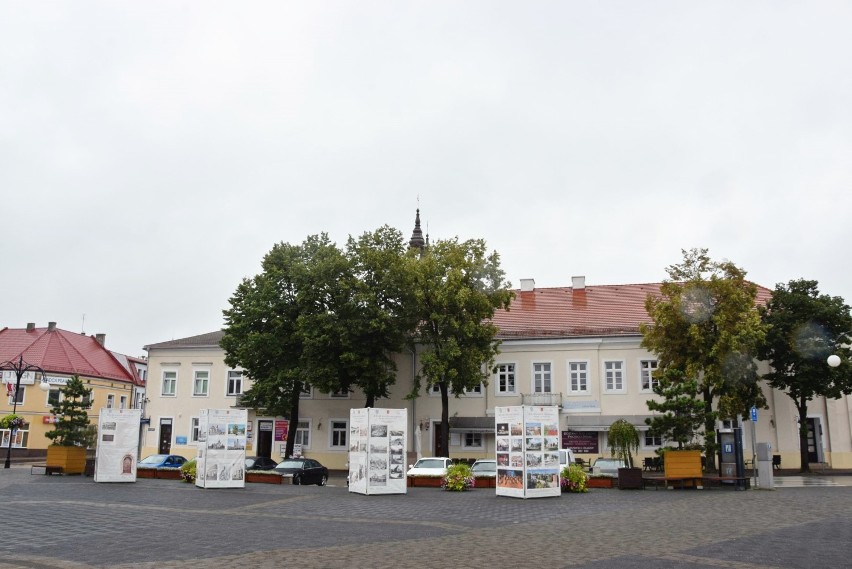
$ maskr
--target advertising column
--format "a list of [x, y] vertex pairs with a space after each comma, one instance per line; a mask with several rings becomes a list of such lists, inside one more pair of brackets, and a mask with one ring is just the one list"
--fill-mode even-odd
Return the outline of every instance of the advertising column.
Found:
[[369, 409], [351, 409], [350, 415], [349, 491], [364, 494], [407, 494], [406, 473], [407, 409]]
[[199, 438], [197, 446], [196, 486], [204, 488], [222, 488], [245, 487], [245, 459], [247, 410], [226, 409], [228, 410], [202, 409], [199, 415]]
[[110, 409], [102, 408], [99, 413], [98, 430], [98, 443], [96, 449], [96, 457], [94, 477], [94, 482], [136, 482], [136, 461], [138, 450], [141, 409]]
[[559, 475], [559, 455], [558, 406], [512, 406], [510, 407], [495, 407], [496, 450], [497, 472], [496, 495], [527, 498], [561, 495]]

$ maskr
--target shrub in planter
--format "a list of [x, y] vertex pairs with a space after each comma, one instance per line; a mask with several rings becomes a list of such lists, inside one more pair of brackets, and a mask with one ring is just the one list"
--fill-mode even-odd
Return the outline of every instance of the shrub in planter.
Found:
[[197, 460], [194, 458], [183, 464], [180, 468], [181, 475], [184, 481], [188, 483], [194, 483], [196, 478], [197, 468]]
[[454, 491], [464, 491], [474, 487], [475, 483], [475, 478], [469, 465], [462, 463], [454, 464], [449, 467], [441, 485], [445, 490]]
[[0, 418], [0, 428], [4, 429], [8, 429], [14, 431], [23, 427], [26, 423], [25, 419], [21, 416], [14, 414], [10, 414]]
[[97, 428], [89, 423], [88, 410], [92, 406], [91, 397], [92, 389], [86, 388], [79, 376], [75, 375], [60, 390], [61, 396], [58, 402], [52, 405], [52, 413], [58, 418], [52, 430], [44, 435], [54, 442], [47, 449], [46, 465], [61, 467], [66, 474], [82, 474], [85, 470], [86, 448], [94, 446], [97, 436]]
[[560, 483], [562, 492], [581, 493], [587, 492], [587, 485], [588, 475], [583, 470], [580, 465], [572, 464], [565, 467], [561, 472], [561, 479]]

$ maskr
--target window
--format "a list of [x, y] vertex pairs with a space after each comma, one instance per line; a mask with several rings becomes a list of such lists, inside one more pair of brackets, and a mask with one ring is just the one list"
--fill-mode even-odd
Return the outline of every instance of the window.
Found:
[[162, 388], [161, 395], [164, 396], [172, 396], [172, 397], [176, 395], [176, 391], [177, 371], [163, 371]]
[[654, 386], [659, 382], [654, 377], [654, 372], [657, 368], [657, 360], [642, 360], [640, 363], [641, 387], [641, 391], [653, 391]]
[[53, 388], [49, 390], [47, 398], [47, 405], [50, 406], [58, 405], [62, 398], [60, 389], [53, 389]]
[[24, 403], [25, 396], [25, 392], [26, 388], [22, 385], [18, 386], [17, 392], [13, 384], [7, 384], [11, 386], [11, 390], [9, 392], [8, 403], [11, 407], [16, 403], [20, 405]]
[[482, 433], [472, 432], [465, 432], [464, 435], [464, 439], [463, 448], [482, 448], [483, 444]]
[[515, 363], [509, 363], [507, 364], [499, 364], [496, 368], [497, 379], [496, 377], [497, 393], [500, 394], [513, 394], [516, 392], [515, 381]]
[[299, 420], [295, 436], [295, 444], [301, 445], [303, 449], [310, 447], [310, 420]]
[[644, 431], [644, 447], [658, 447], [662, 446], [662, 436], [652, 436], [649, 431]]
[[604, 361], [605, 379], [605, 390], [609, 392], [624, 392], [623, 371], [623, 361]]
[[349, 390], [347, 389], [342, 389], [332, 392], [330, 392], [329, 395], [332, 398], [341, 398], [348, 399], [350, 395]]
[[478, 385], [470, 389], [465, 389], [464, 392], [467, 395], [481, 395], [482, 393], [482, 384], [478, 384]]
[[[16, 430], [11, 442], [11, 448], [26, 448], [28, 443], [29, 426], [28, 422], [20, 428]], [[2, 429], [0, 432], [0, 448], [8, 449], [10, 441], [11, 431], [7, 429]]]
[[119, 409], [126, 409], [127, 407], [127, 396], [122, 395], [119, 399]]
[[227, 396], [237, 396], [242, 394], [243, 371], [229, 370], [227, 374]]
[[437, 384], [432, 384], [429, 389], [429, 393], [432, 395], [440, 395], [440, 385], [436, 383]]
[[210, 372], [207, 370], [194, 370], [193, 392], [193, 396], [208, 396], [209, 380], [209, 376]]
[[91, 405], [93, 402], [93, 396], [91, 392], [86, 392], [81, 399], [81, 402], [85, 405]]
[[115, 395], [113, 394], [109, 394], [107, 395], [106, 408], [110, 409], [114, 408], [115, 399]]
[[198, 417], [191, 418], [190, 437], [190, 442], [198, 443], [199, 438], [199, 430], [200, 426]]
[[300, 394], [300, 399], [312, 399], [313, 395], [313, 388], [310, 386], [304, 385]]
[[331, 441], [330, 448], [340, 448], [347, 449], [348, 420], [330, 420], [331, 428]]
[[551, 372], [551, 363], [533, 363], [533, 389], [534, 393], [552, 393]]
[[588, 392], [588, 366], [587, 362], [569, 362], [569, 391], [573, 393]]

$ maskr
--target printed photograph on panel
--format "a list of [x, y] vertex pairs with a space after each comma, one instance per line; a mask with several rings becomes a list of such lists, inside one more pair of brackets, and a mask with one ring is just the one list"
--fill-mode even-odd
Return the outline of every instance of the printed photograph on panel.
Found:
[[539, 436], [542, 434], [542, 427], [541, 423], [537, 422], [527, 422], [526, 425], [526, 437]]
[[509, 427], [508, 423], [498, 423], [496, 426], [496, 432], [497, 436], [506, 435], [510, 434], [509, 433]]
[[231, 436], [233, 437], [228, 437], [227, 444], [227, 450], [245, 450], [245, 442], [244, 438], [240, 437], [235, 437]]
[[509, 466], [509, 454], [507, 453], [497, 453], [496, 457], [497, 463], [498, 465], [503, 466]]
[[551, 471], [546, 471], [542, 469], [542, 470], [527, 471], [527, 489], [539, 489], [554, 488], [558, 486], [558, 473]]
[[403, 469], [403, 464], [393, 464], [393, 462], [390, 466], [389, 477], [393, 479], [399, 479], [403, 478], [404, 474]]
[[529, 451], [542, 451], [542, 437], [528, 437], [526, 440], [526, 449], [529, 453]]
[[390, 463], [392, 464], [396, 464], [400, 465], [404, 463], [404, 457], [403, 453], [391, 453], [390, 456]]
[[245, 424], [239, 423], [232, 423], [228, 425], [228, 434], [232, 435], [241, 436], [245, 436], [246, 432], [246, 428]]
[[497, 476], [497, 485], [503, 487], [508, 488], [519, 489], [519, 490], [523, 489], [523, 474], [521, 470], [505, 469], [498, 469]]
[[521, 454], [514, 454], [510, 455], [510, 462], [509, 466], [516, 468], [522, 468], [524, 465], [524, 456], [521, 452]]
[[369, 481], [371, 485], [376, 486], [386, 486], [387, 482], [387, 472], [383, 470], [377, 470], [375, 471], [371, 470], [370, 475]]
[[218, 476], [219, 465], [216, 463], [211, 463], [207, 465], [205, 473], [205, 480], [216, 480]]
[[121, 470], [122, 474], [131, 474], [134, 460], [132, 455], [127, 454], [122, 457], [121, 462]]
[[243, 479], [244, 471], [243, 467], [239, 465], [236, 465], [232, 471], [232, 480], [241, 480]]
[[377, 441], [371, 440], [370, 445], [370, 453], [376, 453], [387, 454], [388, 448], [387, 440], [381, 439]]
[[386, 456], [376, 456], [370, 455], [370, 470], [373, 471], [379, 470], [386, 471], [388, 467], [388, 462]]
[[226, 481], [230, 479], [230, 467], [226, 464], [222, 464], [219, 470], [219, 480]]
[[389, 448], [392, 453], [401, 453], [404, 448], [404, 438], [401, 436], [391, 436]]
[[371, 425], [370, 432], [370, 437], [387, 437], [388, 433], [388, 425]]
[[537, 453], [528, 453], [526, 456], [526, 466], [529, 468], [542, 467], [542, 456]]
[[511, 440], [510, 450], [513, 452], [523, 452], [523, 437], [512, 437]]
[[496, 442], [496, 448], [497, 452], [508, 452], [510, 448], [509, 437], [497, 437]]
[[523, 425], [520, 423], [512, 423], [510, 426], [510, 434], [513, 436], [521, 436], [524, 434], [523, 429]]
[[405, 433], [403, 430], [391, 430], [390, 432], [390, 436], [393, 437], [404, 437]]
[[115, 431], [116, 429], [116, 422], [111, 421], [109, 422], [103, 422], [101, 430], [104, 431]]
[[559, 458], [558, 453], [548, 452], [544, 454], [543, 465], [546, 467], [558, 467], [559, 463]]
[[555, 436], [545, 436], [544, 439], [544, 450], [554, 451], [559, 450], [559, 438]]
[[224, 436], [216, 436], [210, 438], [208, 445], [208, 450], [224, 450], [226, 447]]
[[558, 436], [559, 434], [558, 425], [548, 423], [550, 424], [545, 424], [543, 428], [545, 436]]

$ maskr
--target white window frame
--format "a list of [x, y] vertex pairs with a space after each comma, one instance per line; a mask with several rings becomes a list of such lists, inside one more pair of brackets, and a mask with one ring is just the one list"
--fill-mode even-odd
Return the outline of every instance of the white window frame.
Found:
[[311, 386], [303, 386], [303, 388], [299, 396], [300, 399], [313, 399], [313, 387]]
[[[296, 428], [296, 434], [294, 440], [296, 444], [301, 444], [303, 450], [310, 449], [312, 420], [300, 418]], [[303, 442], [306, 438], [307, 442]]]
[[328, 397], [332, 399], [350, 399], [350, 390], [340, 390], [328, 393]]
[[[606, 393], [626, 393], [626, 389], [624, 377], [625, 375], [625, 364], [624, 360], [605, 360], [602, 367], [603, 379], [603, 391]], [[610, 373], [612, 373], [612, 379], [610, 387]], [[609, 367], [612, 363], [612, 368]]]
[[[513, 396], [517, 394], [517, 364], [514, 362], [499, 363], [495, 367], [494, 381], [495, 389], [496, 396]], [[501, 381], [505, 383], [507, 389], [501, 389]], [[511, 380], [511, 389], [508, 389], [508, 385]]]
[[[553, 367], [552, 362], [546, 361], [532, 362], [532, 381], [531, 385], [532, 389], [532, 393], [554, 393], [553, 386]], [[537, 366], [542, 366], [541, 370], [536, 370]], [[538, 389], [538, 383], [541, 382], [541, 389]], [[548, 389], [544, 389], [546, 382]], [[547, 377], [545, 379], [545, 373]]]
[[[243, 370], [237, 370], [231, 369], [226, 372], [226, 383], [225, 388], [226, 392], [225, 395], [229, 397], [236, 397], [243, 394], [243, 386], [245, 378]], [[231, 389], [233, 384], [236, 389]]]
[[464, 389], [464, 395], [467, 397], [483, 397], [483, 386], [481, 382], [479, 385], [471, 389]]
[[[640, 384], [639, 382], [640, 391], [644, 393], [652, 393], [654, 385], [657, 385], [658, 381], [653, 375], [658, 367], [658, 361], [655, 359], [642, 359], [640, 362]], [[645, 388], [645, 382], [647, 376], [649, 386]]]
[[440, 392], [440, 385], [436, 383], [428, 387], [428, 392], [430, 397], [440, 397], [441, 393]]
[[106, 403], [106, 408], [109, 409], [113, 409], [115, 405], [115, 395], [111, 393], [107, 394]]
[[126, 409], [127, 407], [127, 396], [122, 394], [119, 398], [119, 409]]
[[[467, 431], [462, 434], [462, 448], [465, 449], [480, 450], [484, 449], [485, 442], [483, 433], [479, 432]], [[474, 440], [478, 438], [479, 444], [475, 444], [468, 440], [468, 435]]]
[[200, 428], [200, 420], [198, 416], [190, 418], [190, 430], [189, 443], [197, 443], [199, 438]]
[[[349, 420], [341, 418], [331, 418], [328, 420], [329, 428], [329, 433], [328, 448], [331, 450], [339, 450], [348, 451], [349, 433]], [[335, 443], [335, 434], [341, 434], [343, 438], [343, 443], [339, 442]]]
[[62, 401], [64, 397], [61, 389], [57, 387], [58, 388], [51, 387], [51, 389], [47, 392], [46, 397], [46, 407], [52, 408], [51, 399], [51, 395], [56, 394], [56, 398], [57, 404]]
[[[11, 448], [27, 448], [28, 442], [29, 428], [25, 429], [18, 428], [15, 432], [15, 436], [12, 440]], [[8, 450], [11, 433], [11, 429], [0, 429], [0, 448]]]
[[24, 405], [25, 401], [26, 385], [19, 385], [16, 391], [13, 389], [12, 395], [8, 395], [8, 406], [15, 406], [15, 401], [17, 398], [17, 406]]
[[[568, 378], [568, 394], [589, 394], [589, 360], [570, 360], [567, 362]], [[582, 370], [577, 369], [578, 379], [578, 388], [574, 390], [574, 378], [575, 370], [573, 369], [575, 365], [578, 366], [582, 366]], [[582, 385], [581, 385], [579, 373], [582, 375]]]
[[[163, 369], [161, 376], [161, 388], [160, 395], [163, 397], [177, 397], [178, 369]], [[172, 388], [169, 393], [166, 388], [168, 382]], [[167, 374], [173, 374], [173, 378], [167, 378]]]
[[[211, 372], [210, 368], [193, 368], [192, 391], [192, 397], [209, 397]], [[206, 374], [206, 378], [201, 381], [204, 388], [202, 392], [198, 392], [199, 378], [199, 374]]]
[[[642, 445], [643, 448], [654, 449], [661, 447], [665, 441], [663, 441], [662, 436], [653, 437], [648, 433], [650, 432], [646, 430], [641, 433]], [[652, 441], [652, 444], [648, 444], [649, 437]], [[659, 445], [658, 443], [653, 439], [659, 440]]]

